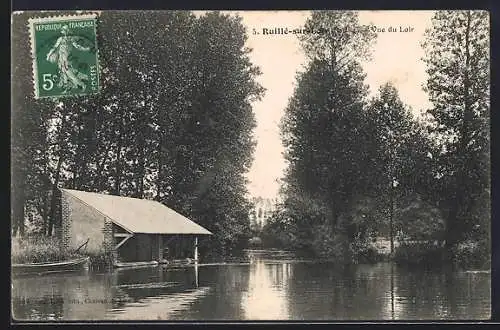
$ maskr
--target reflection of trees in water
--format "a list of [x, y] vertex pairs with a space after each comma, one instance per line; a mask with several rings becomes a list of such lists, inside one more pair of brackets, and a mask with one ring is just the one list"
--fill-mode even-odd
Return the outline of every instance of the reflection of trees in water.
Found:
[[294, 269], [290, 281], [290, 288], [288, 291], [288, 295], [290, 315], [291, 319], [324, 319], [323, 315], [329, 315], [332, 313], [322, 313], [322, 309], [328, 309], [334, 303], [333, 300], [338, 298], [335, 286], [330, 285], [330, 295], [319, 294], [324, 287], [332, 283], [326, 279], [334, 280], [333, 275], [328, 267], [319, 267], [313, 264], [293, 264]]
[[393, 314], [393, 318], [397, 320], [434, 319], [456, 319], [489, 318], [489, 291], [490, 283], [487, 278], [477, 286], [475, 291], [470, 289], [466, 273], [454, 272], [449, 269], [438, 269], [432, 270], [412, 269], [393, 266], [392, 279], [393, 288], [391, 298], [386, 306], [387, 311]]
[[395, 286], [394, 290], [396, 311], [395, 319], [412, 319], [421, 318], [437, 319], [456, 318], [456, 298], [455, 291], [460, 295], [461, 288], [455, 285], [453, 278], [453, 274], [445, 270], [437, 271], [436, 272], [407, 269], [400, 267], [395, 267], [397, 275], [395, 279]]
[[182, 319], [179, 315], [181, 315], [187, 310], [191, 310], [194, 303], [198, 300], [209, 294], [211, 287], [202, 287], [181, 292], [174, 292], [170, 294], [144, 298], [140, 303], [126, 303], [123, 307], [115, 309], [107, 314], [107, 319], [126, 320], [159, 320]]
[[[262, 262], [258, 262], [254, 264], [257, 266], [253, 269], [257, 270], [258, 268], [267, 269], [267, 276], [271, 281], [271, 286], [277, 288], [281, 288], [287, 285], [287, 281], [288, 273], [290, 268], [290, 264], [280, 263], [268, 264], [266, 265]], [[254, 274], [258, 274], [255, 271]]]
[[200, 288], [207, 286], [211, 287], [210, 292], [206, 295], [195, 301], [190, 306], [190, 308], [176, 314], [176, 318], [188, 320], [209, 320], [213, 319], [236, 320], [243, 319], [244, 315], [241, 305], [242, 296], [244, 291], [247, 290], [249, 279], [248, 266], [244, 265], [223, 265], [219, 266], [199, 267], [199, 284]]
[[109, 284], [105, 276], [69, 273], [60, 273], [62, 274], [46, 275], [12, 279], [12, 284], [13, 288], [12, 292], [14, 316], [21, 318], [46, 320], [51, 319], [74, 320], [94, 320], [103, 319], [107, 308], [111, 307], [111, 302], [112, 296]]
[[112, 308], [113, 309], [121, 309], [127, 305], [129, 303], [134, 301], [134, 299], [130, 297], [128, 293], [124, 290], [118, 287], [114, 287], [113, 289]]
[[12, 304], [13, 318], [17, 320], [59, 320], [63, 319], [64, 313], [63, 307], [64, 301], [62, 297], [42, 296], [42, 297], [26, 299], [25, 297], [19, 296], [17, 294], [13, 294]]
[[112, 273], [113, 281], [113, 307], [106, 315], [106, 319], [113, 319], [124, 320], [128, 319], [141, 320], [162, 320], [177, 319], [197, 301], [211, 292], [208, 286], [200, 287], [196, 286], [196, 271], [199, 267], [186, 267], [173, 269], [166, 267], [146, 267], [148, 268], [124, 269]]
[[280, 263], [266, 264], [263, 260], [256, 258], [251, 264], [249, 268], [249, 281], [247, 291], [242, 295], [241, 305], [244, 312], [244, 318], [252, 320], [261, 319], [273, 320], [280, 319], [289, 319], [288, 304], [286, 293], [288, 286], [288, 282], [291, 272], [290, 264]]
[[347, 320], [387, 319], [384, 311], [385, 307], [386, 294], [390, 292], [390, 283], [385, 268], [379, 265], [362, 265], [350, 267], [342, 267], [332, 264], [295, 264], [293, 275], [288, 292], [290, 304], [291, 318], [296, 319], [324, 319]]
[[[411, 270], [384, 263], [341, 268], [331, 264], [287, 263], [266, 264], [257, 259], [255, 265], [228, 265], [199, 267], [199, 288], [195, 286], [196, 279], [193, 267], [161, 271], [157, 268], [127, 270], [106, 274], [63, 274], [12, 279], [13, 316], [20, 319], [32, 319], [96, 320], [112, 318], [120, 319], [138, 317], [145, 319], [242, 319], [281, 318], [318, 320], [325, 319], [410, 319], [439, 319], [490, 318], [490, 274], [479, 274], [459, 272]], [[115, 309], [127, 312], [113, 314], [108, 311]], [[76, 304], [86, 300], [91, 302]]]
[[466, 274], [445, 270], [425, 271], [421, 269], [409, 270], [385, 262], [374, 265], [359, 265], [342, 269], [329, 265], [296, 265], [290, 285], [289, 294], [291, 317], [295, 319], [345, 319], [349, 320], [370, 319], [394, 319], [399, 320], [432, 319], [446, 319], [489, 318], [490, 283], [487, 277], [468, 280]]
[[[240, 319], [242, 314], [240, 304], [242, 292], [248, 287], [248, 272], [246, 266], [228, 265], [230, 266], [218, 266], [198, 267], [198, 287], [196, 283], [196, 275], [194, 266], [159, 272], [157, 268], [118, 271], [119, 280], [114, 289], [116, 301], [114, 308], [119, 311], [109, 316], [115, 319], [184, 319], [189, 320], [212, 319]], [[176, 285], [163, 287], [151, 287], [149, 286], [163, 283], [172, 283]]]
[[12, 278], [12, 292], [11, 290], [13, 316], [15, 319], [28, 320], [45, 320], [62, 319], [64, 315], [63, 307], [64, 301], [59, 289], [60, 284], [52, 277], [34, 276], [32, 277]]
[[115, 289], [117, 294], [116, 299], [118, 305], [122, 305], [124, 301], [128, 301], [137, 302], [145, 298], [166, 295], [196, 288], [196, 276], [194, 267], [186, 267], [174, 269], [170, 269], [165, 267], [147, 267], [143, 268], [127, 269], [115, 271], [116, 280]]

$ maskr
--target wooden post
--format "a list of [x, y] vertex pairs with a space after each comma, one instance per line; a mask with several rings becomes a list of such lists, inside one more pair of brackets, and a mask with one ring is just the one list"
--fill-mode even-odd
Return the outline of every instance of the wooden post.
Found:
[[394, 320], [395, 314], [394, 315], [395, 309], [394, 298], [394, 266], [392, 262], [391, 265], [391, 285], [391, 289], [390, 287], [391, 293], [391, 320]]
[[389, 213], [390, 223], [390, 251], [391, 259], [393, 258], [394, 254], [394, 204], [394, 200], [395, 186], [394, 181], [395, 179], [391, 172], [391, 180], [389, 193], [390, 203]]
[[195, 285], [197, 289], [199, 285], [198, 274], [198, 264], [196, 261], [195, 263], [194, 269], [195, 273]]
[[158, 255], [158, 260], [160, 263], [163, 259], [163, 238], [161, 234], [159, 234], [157, 235]]
[[195, 263], [198, 263], [198, 238], [199, 237], [195, 236], [194, 245], [194, 259]]

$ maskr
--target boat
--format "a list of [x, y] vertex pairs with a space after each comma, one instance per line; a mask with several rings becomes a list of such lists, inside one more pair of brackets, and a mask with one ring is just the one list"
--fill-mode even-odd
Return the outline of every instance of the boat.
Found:
[[118, 262], [114, 263], [114, 267], [121, 268], [128, 268], [143, 267], [147, 267], [156, 266], [159, 264], [158, 261], [140, 261], [138, 262]]
[[165, 260], [158, 261], [154, 260], [152, 261], [148, 261], [126, 262], [115, 262], [113, 267], [120, 268], [130, 268], [147, 267], [151, 267], [162, 266], [171, 268], [172, 267], [178, 267], [189, 266], [194, 265], [199, 263], [190, 258], [184, 259]]
[[75, 259], [56, 262], [29, 263], [27, 264], [12, 264], [12, 272], [17, 274], [22, 273], [29, 273], [31, 274], [36, 273], [40, 274], [57, 272], [74, 271], [80, 270], [87, 266], [90, 257], [83, 257]]

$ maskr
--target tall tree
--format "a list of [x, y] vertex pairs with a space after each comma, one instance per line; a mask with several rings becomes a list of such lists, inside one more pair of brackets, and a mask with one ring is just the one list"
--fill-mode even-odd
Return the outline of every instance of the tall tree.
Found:
[[54, 110], [55, 104], [52, 100], [43, 99], [35, 100], [34, 95], [34, 88], [32, 78], [32, 67], [29, 30], [27, 26], [28, 13], [17, 13], [13, 15], [12, 26], [11, 56], [12, 60], [12, 88], [11, 131], [11, 184], [12, 230], [14, 235], [19, 234], [24, 236], [27, 216], [25, 211], [36, 214], [35, 218], [43, 215], [46, 208], [46, 193], [50, 184], [46, 169], [48, 161], [47, 152], [50, 147], [47, 142], [47, 133], [49, 118]]
[[[295, 210], [295, 219], [300, 237], [298, 239], [314, 250], [315, 232], [331, 232], [335, 229], [337, 235], [344, 237], [344, 250], [348, 251], [348, 246], [354, 239], [355, 233], [348, 229], [349, 222], [341, 221], [339, 215], [348, 211], [357, 194], [367, 193], [371, 169], [368, 163], [373, 156], [370, 146], [370, 138], [366, 133], [367, 118], [364, 110], [367, 88], [363, 83], [364, 76], [358, 61], [369, 56], [369, 49], [376, 35], [359, 24], [357, 13], [345, 11], [314, 11], [304, 26], [313, 33], [303, 35], [300, 39], [303, 49], [310, 60], [306, 71], [297, 76], [298, 84], [286, 110], [282, 125], [283, 142], [286, 148], [285, 157], [289, 163], [285, 183], [285, 206]], [[310, 205], [310, 211], [314, 213], [304, 216], [304, 202]]]
[[16, 19], [16, 54], [15, 71], [19, 78], [14, 80], [13, 137], [13, 169], [14, 175], [13, 190], [16, 202], [14, 230], [23, 231], [26, 216], [23, 211], [28, 209], [30, 218], [44, 218], [45, 232], [52, 233], [57, 221], [57, 191], [60, 186], [76, 189], [158, 200], [211, 229], [217, 236], [209, 243], [221, 253], [228, 253], [248, 236], [250, 203], [246, 199], [245, 173], [250, 167], [254, 142], [252, 135], [255, 121], [250, 102], [262, 95], [263, 90], [254, 79], [260, 72], [250, 61], [246, 46], [246, 33], [240, 17], [211, 13], [198, 17], [189, 11], [149, 12], [102, 12], [97, 19], [101, 91], [91, 97], [62, 98], [58, 100], [34, 100], [32, 96], [29, 38], [26, 27], [28, 14]]
[[377, 189], [383, 197], [379, 199], [380, 205], [386, 211], [382, 213], [388, 221], [381, 226], [388, 225], [388, 230], [384, 230], [390, 238], [391, 244], [391, 252], [394, 252], [395, 229], [403, 230], [406, 226], [401, 225], [406, 219], [398, 219], [397, 215], [401, 209], [407, 208], [407, 201], [417, 199], [421, 196], [426, 200], [433, 200], [428, 191], [433, 189], [432, 156], [433, 151], [431, 142], [425, 133], [423, 127], [413, 116], [409, 107], [402, 102], [395, 87], [390, 82], [380, 86], [378, 95], [371, 100], [369, 107], [370, 134], [376, 142], [374, 146], [378, 152], [373, 165], [380, 174], [373, 181], [378, 185]]
[[[172, 188], [177, 198], [184, 198], [184, 203], [190, 206], [199, 221], [214, 231], [219, 252], [227, 253], [248, 239], [250, 234], [250, 218], [251, 203], [244, 197], [247, 193], [245, 174], [250, 169], [255, 142], [252, 134], [256, 123], [251, 107], [251, 102], [262, 97], [264, 90], [255, 80], [261, 71], [249, 61], [250, 50], [245, 45], [247, 37], [241, 17], [212, 12], [199, 17], [196, 32], [197, 39], [196, 50], [197, 56], [194, 63], [194, 71], [197, 79], [193, 79], [195, 90], [189, 120], [185, 120], [184, 128], [188, 133], [180, 137], [179, 145], [185, 148], [177, 154], [175, 175], [180, 178]], [[192, 172], [189, 176], [184, 175], [186, 170]]]
[[[489, 96], [490, 92], [489, 69], [489, 19], [487, 11], [437, 11], [432, 20], [432, 26], [426, 33], [426, 38], [423, 44], [426, 54], [424, 59], [427, 66], [428, 81], [425, 87], [434, 106], [428, 111], [434, 120], [432, 132], [440, 138], [441, 152], [437, 160], [441, 168], [442, 202], [447, 212], [446, 231], [446, 242], [449, 249], [468, 237], [478, 228], [489, 227], [489, 201], [490, 197], [489, 172], [489, 123], [490, 113]], [[488, 237], [482, 237], [483, 242], [488, 242]]]

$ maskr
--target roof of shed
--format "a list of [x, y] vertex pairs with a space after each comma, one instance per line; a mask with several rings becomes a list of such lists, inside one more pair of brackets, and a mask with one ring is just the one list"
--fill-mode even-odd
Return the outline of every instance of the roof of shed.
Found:
[[133, 233], [162, 234], [182, 234], [211, 235], [212, 233], [198, 224], [157, 201], [97, 193], [66, 189], [60, 189], [65, 192], [78, 199], [107, 217], [113, 222], [127, 230]]

